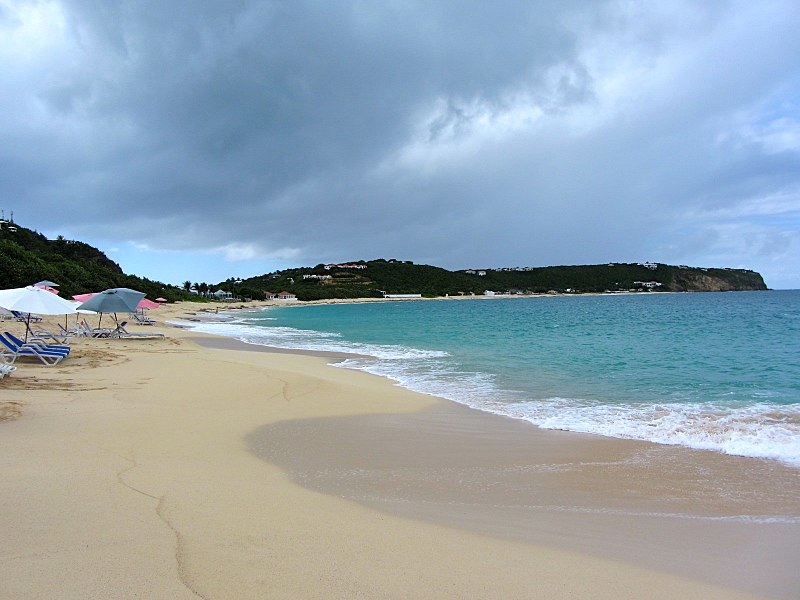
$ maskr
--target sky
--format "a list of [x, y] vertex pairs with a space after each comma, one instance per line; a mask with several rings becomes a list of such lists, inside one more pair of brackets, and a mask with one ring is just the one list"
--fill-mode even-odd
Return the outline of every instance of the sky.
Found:
[[334, 2], [295, 0], [40, 0], [0, 0], [0, 209], [23, 227], [96, 245], [130, 273], [175, 284], [249, 277], [288, 267], [377, 258], [394, 258], [455, 269], [651, 261], [694, 266], [748, 268], [760, 271], [769, 287], [800, 289], [800, 1], [732, 1], [338, 0]]

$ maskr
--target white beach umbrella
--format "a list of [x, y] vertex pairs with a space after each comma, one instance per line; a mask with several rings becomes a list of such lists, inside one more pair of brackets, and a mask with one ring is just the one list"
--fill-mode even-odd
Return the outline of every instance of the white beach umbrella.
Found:
[[30, 314], [53, 315], [72, 314], [76, 312], [76, 308], [73, 303], [34, 285], [26, 287], [0, 290], [0, 306], [10, 311], [16, 311], [28, 314], [26, 333], [30, 330]]
[[46, 315], [57, 315], [74, 313], [76, 309], [73, 303], [43, 289], [35, 286], [25, 286], [27, 287], [0, 290], [0, 306], [8, 310]]

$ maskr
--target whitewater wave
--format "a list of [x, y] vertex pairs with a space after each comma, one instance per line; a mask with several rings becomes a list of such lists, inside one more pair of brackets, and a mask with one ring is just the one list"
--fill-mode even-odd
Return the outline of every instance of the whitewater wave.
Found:
[[492, 402], [485, 409], [514, 418], [524, 420], [546, 429], [556, 429], [595, 434], [618, 438], [633, 439], [721, 452], [726, 454], [777, 460], [800, 467], [800, 405], [761, 404], [733, 406], [720, 403], [680, 403], [612, 405], [557, 397], [540, 400], [509, 404]]
[[343, 339], [340, 334], [273, 326], [267, 327], [249, 324], [249, 322], [240, 320], [221, 322], [174, 322], [176, 324], [193, 331], [235, 338], [243, 342], [285, 349], [323, 351], [368, 356], [384, 360], [404, 360], [426, 358], [440, 358], [449, 356], [447, 352], [434, 350], [424, 350], [393, 345], [367, 344], [350, 342]]

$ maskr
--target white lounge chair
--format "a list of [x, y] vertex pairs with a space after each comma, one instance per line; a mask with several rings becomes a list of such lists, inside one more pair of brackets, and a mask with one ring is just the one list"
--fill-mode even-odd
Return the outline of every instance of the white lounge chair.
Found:
[[82, 321], [77, 325], [81, 332], [80, 336], [81, 335], [88, 337], [101, 338], [105, 337], [109, 337], [112, 332], [112, 330], [108, 328], [93, 328], [84, 321]]
[[33, 339], [42, 341], [51, 340], [58, 344], [67, 344], [70, 336], [63, 334], [59, 335], [43, 329], [38, 329], [36, 330], [32, 330]]
[[165, 338], [163, 333], [150, 332], [146, 333], [132, 333], [126, 330], [125, 327], [129, 322], [125, 321], [118, 324], [118, 325], [111, 333], [109, 337], [117, 339], [138, 338], [144, 339], [148, 338], [153, 339], [161, 339]]
[[133, 321], [134, 322], [139, 325], [153, 325], [157, 323], [156, 321], [150, 318], [145, 315], [137, 313], [130, 313], [130, 316]]

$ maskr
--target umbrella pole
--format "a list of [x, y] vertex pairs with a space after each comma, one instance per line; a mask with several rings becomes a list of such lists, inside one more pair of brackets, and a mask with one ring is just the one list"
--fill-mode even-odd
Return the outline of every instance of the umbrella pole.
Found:
[[27, 344], [28, 338], [28, 334], [31, 333], [30, 326], [31, 313], [29, 312], [28, 311], [26, 323], [25, 341]]

